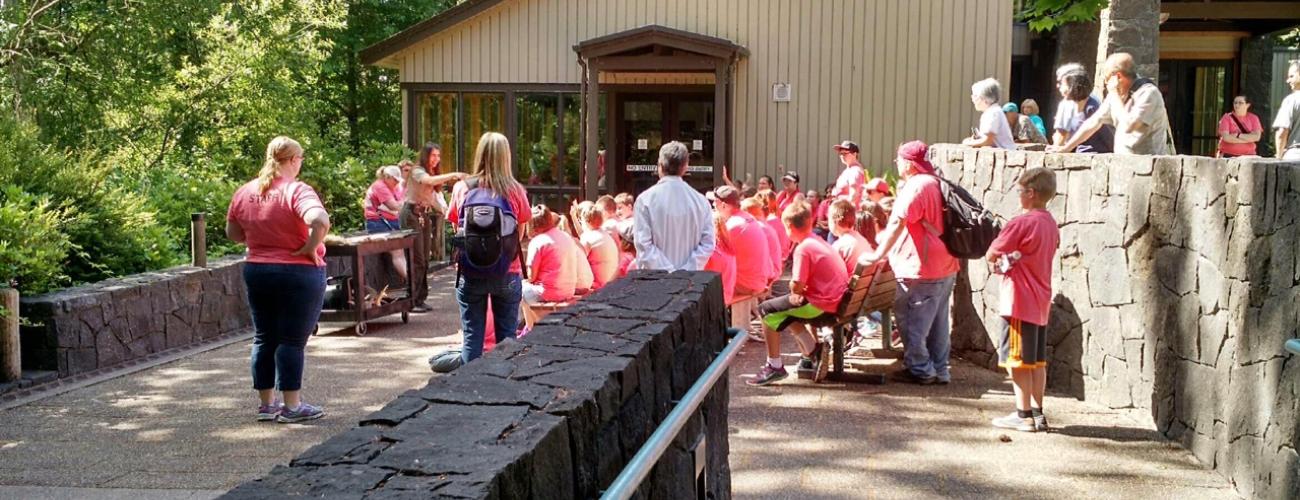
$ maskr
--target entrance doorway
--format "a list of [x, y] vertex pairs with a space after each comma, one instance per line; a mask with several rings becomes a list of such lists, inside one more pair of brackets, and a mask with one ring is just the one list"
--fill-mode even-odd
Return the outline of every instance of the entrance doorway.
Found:
[[701, 192], [714, 187], [714, 138], [716, 119], [713, 92], [705, 93], [635, 93], [619, 94], [616, 99], [616, 125], [613, 163], [614, 183], [618, 191], [638, 194], [658, 182], [657, 167], [659, 148], [666, 142], [675, 140], [684, 143], [690, 151], [686, 181]]
[[1235, 86], [1233, 60], [1161, 60], [1159, 86], [1164, 96], [1177, 152], [1183, 154], [1215, 156], [1218, 144], [1218, 123], [1223, 114], [1229, 110]]

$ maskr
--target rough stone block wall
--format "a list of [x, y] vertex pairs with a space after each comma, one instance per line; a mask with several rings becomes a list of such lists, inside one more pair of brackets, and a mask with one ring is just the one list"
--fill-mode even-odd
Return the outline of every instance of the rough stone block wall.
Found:
[[[1046, 166], [1057, 173], [1058, 196], [1048, 206], [1061, 228], [1061, 247], [1054, 261], [1052, 314], [1048, 327], [1049, 388], [1111, 407], [1149, 409], [1159, 431], [1187, 446], [1197, 458], [1229, 478], [1246, 497], [1300, 498], [1300, 412], [1300, 361], [1283, 351], [1283, 342], [1300, 335], [1300, 237], [1300, 164], [1267, 160], [1101, 155], [1070, 155], [982, 150], [943, 145], [934, 148], [933, 158], [948, 178], [959, 182], [992, 209], [1008, 218], [1021, 212], [1013, 187], [1024, 168]], [[997, 326], [997, 279], [982, 261], [969, 261], [960, 277], [952, 311], [954, 353], [991, 368], [997, 364], [992, 334]]]
[[[452, 373], [433, 377], [424, 388], [408, 391], [349, 431], [338, 434], [257, 480], [240, 485], [223, 497], [232, 499], [302, 497], [329, 498], [592, 498], [600, 495], [723, 347], [724, 309], [720, 282], [714, 273], [669, 273], [648, 271], [615, 282], [569, 308], [546, 317], [525, 339], [500, 343], [494, 351]], [[694, 498], [692, 445], [702, 436], [706, 439], [708, 499], [730, 499], [727, 428], [728, 385], [719, 381], [638, 491], [638, 498]]]
[[242, 276], [243, 257], [232, 257], [212, 262], [208, 268], [181, 267], [118, 278], [21, 299], [19, 312], [33, 325], [21, 327], [22, 360], [25, 369], [58, 371], [60, 378], [115, 365], [162, 351], [222, 336], [249, 327], [251, 323]]

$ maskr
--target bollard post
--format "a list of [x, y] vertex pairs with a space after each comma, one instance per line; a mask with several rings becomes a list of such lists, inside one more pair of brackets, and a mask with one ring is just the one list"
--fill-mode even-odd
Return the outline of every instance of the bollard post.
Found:
[[192, 266], [197, 267], [207, 267], [206, 250], [206, 214], [202, 212], [197, 213], [192, 213], [191, 228], [191, 244]]
[[12, 382], [21, 379], [21, 358], [19, 332], [19, 291], [12, 288], [0, 288], [0, 306], [3, 306], [5, 313], [4, 317], [0, 319], [0, 382]]

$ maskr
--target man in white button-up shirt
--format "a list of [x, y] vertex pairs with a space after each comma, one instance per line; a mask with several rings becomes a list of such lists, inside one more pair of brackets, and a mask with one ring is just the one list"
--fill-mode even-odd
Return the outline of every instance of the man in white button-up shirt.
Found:
[[637, 252], [636, 269], [683, 270], [695, 271], [703, 269], [715, 247], [715, 233], [710, 206], [707, 199], [681, 178], [687, 169], [688, 149], [682, 142], [673, 141], [661, 146], [658, 164], [659, 182], [640, 195], [635, 201], [633, 222], [634, 242]]

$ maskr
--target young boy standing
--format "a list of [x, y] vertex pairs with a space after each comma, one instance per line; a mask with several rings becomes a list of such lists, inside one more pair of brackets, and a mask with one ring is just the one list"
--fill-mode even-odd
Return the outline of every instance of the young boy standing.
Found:
[[1019, 201], [1025, 212], [1011, 220], [991, 245], [986, 257], [1003, 278], [999, 296], [999, 313], [1005, 321], [1005, 325], [998, 340], [999, 366], [1007, 368], [1012, 378], [1018, 411], [992, 421], [992, 426], [1030, 432], [1047, 430], [1047, 420], [1043, 413], [1043, 402], [1046, 379], [1046, 331], [1052, 300], [1051, 279], [1053, 257], [1059, 246], [1059, 232], [1057, 223], [1045, 206], [1056, 194], [1055, 174], [1046, 168], [1030, 168], [1018, 180]]
[[811, 237], [813, 224], [811, 208], [805, 203], [797, 202], [788, 207], [781, 218], [791, 238], [797, 245], [793, 253], [793, 267], [789, 294], [771, 299], [760, 304], [767, 351], [767, 361], [760, 372], [746, 383], [761, 387], [789, 376], [784, 367], [780, 352], [780, 332], [788, 328], [793, 332], [804, 359], [800, 361], [815, 371], [814, 381], [820, 382], [827, 376], [829, 348], [811, 334], [806, 324], [826, 314], [834, 315], [850, 279], [842, 258], [821, 238]]

